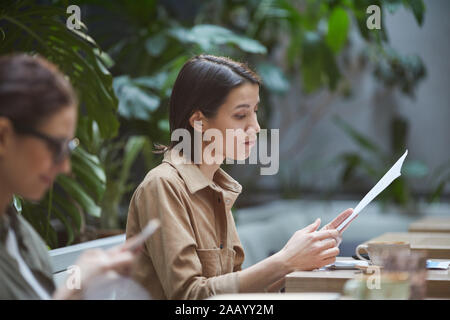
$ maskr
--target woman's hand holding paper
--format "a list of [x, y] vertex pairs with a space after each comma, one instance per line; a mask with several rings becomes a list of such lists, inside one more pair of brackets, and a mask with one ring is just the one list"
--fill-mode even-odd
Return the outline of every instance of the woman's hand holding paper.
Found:
[[[332, 221], [320, 229], [323, 230], [332, 230], [337, 229], [338, 226], [344, 221], [353, 213], [353, 209], [349, 208], [342, 212]], [[342, 234], [345, 230], [350, 224], [349, 222], [339, 233], [338, 231], [338, 237], [335, 239], [337, 243], [338, 247], [342, 241]]]

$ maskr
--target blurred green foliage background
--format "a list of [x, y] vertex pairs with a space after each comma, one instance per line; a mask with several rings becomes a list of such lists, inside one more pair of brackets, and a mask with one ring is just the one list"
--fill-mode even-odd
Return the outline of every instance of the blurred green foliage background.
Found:
[[[285, 94], [290, 90], [303, 90], [306, 95], [322, 88], [345, 91], [345, 80], [338, 60], [349, 45], [349, 34], [355, 31], [366, 45], [361, 57], [372, 69], [377, 81], [413, 97], [417, 85], [427, 74], [419, 56], [399, 54], [389, 42], [387, 28], [368, 30], [366, 8], [374, 3], [390, 13], [405, 7], [422, 25], [425, 6], [422, 0], [367, 1], [363, 0], [228, 0], [182, 0], [113, 0], [60, 1], [3, 0], [0, 9], [0, 54], [20, 51], [40, 54], [57, 64], [70, 79], [79, 94], [80, 112], [77, 135], [82, 143], [73, 156], [73, 175], [60, 177], [41, 203], [31, 203], [15, 197], [15, 204], [52, 248], [101, 236], [98, 230], [124, 229], [129, 198], [132, 192], [148, 170], [159, 164], [160, 158], [152, 155], [152, 143], [169, 141], [168, 101], [175, 78], [184, 62], [195, 54], [206, 53], [228, 56], [246, 62], [261, 75], [264, 84], [261, 91], [262, 110], [260, 122], [263, 128], [272, 114], [268, 96]], [[392, 150], [387, 154], [341, 119], [335, 121], [361, 148], [369, 150], [378, 161], [369, 163], [355, 153], [343, 154], [335, 160], [345, 164], [342, 180], [349, 179], [358, 167], [377, 180], [384, 172], [386, 167], [404, 148], [407, 125], [400, 118], [393, 120]], [[386, 193], [387, 200], [406, 205], [411, 199], [407, 181], [408, 175], [425, 175], [426, 169], [422, 163], [411, 162], [405, 175], [393, 185], [394, 192]], [[67, 7], [74, 4], [81, 8], [82, 30], [66, 29]], [[440, 175], [431, 198], [436, 199], [449, 178]], [[301, 74], [302, 88], [293, 88], [291, 78]], [[275, 64], [268, 58], [281, 53], [283, 57], [281, 64]]]

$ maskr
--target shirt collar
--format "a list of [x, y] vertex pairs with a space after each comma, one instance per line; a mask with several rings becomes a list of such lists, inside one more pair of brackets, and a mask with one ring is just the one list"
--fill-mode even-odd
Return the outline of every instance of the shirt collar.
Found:
[[11, 204], [7, 209], [3, 216], [0, 216], [0, 242], [5, 243], [10, 228], [15, 232], [19, 246], [23, 250], [28, 250], [26, 246], [22, 235], [22, 231], [19, 226], [20, 224], [17, 216], [18, 214], [15, 208]]
[[192, 194], [208, 186], [216, 190], [220, 188], [224, 190], [233, 192], [237, 194], [240, 194], [242, 190], [242, 186], [222, 169], [218, 169], [214, 176], [214, 181], [209, 180], [193, 162], [181, 156], [177, 155], [177, 151], [171, 152], [173, 149], [165, 152], [163, 161], [172, 165], [178, 172], [186, 184], [189, 190]]

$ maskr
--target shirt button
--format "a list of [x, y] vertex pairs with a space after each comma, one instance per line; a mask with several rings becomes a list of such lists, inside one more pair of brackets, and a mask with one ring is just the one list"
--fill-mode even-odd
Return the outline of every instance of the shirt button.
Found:
[[229, 199], [226, 199], [225, 202], [227, 205], [231, 202], [230, 201]]

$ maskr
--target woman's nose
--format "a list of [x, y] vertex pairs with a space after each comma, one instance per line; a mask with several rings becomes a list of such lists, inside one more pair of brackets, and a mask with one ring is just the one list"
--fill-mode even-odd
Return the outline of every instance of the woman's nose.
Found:
[[70, 156], [66, 156], [63, 161], [59, 164], [58, 165], [58, 173], [69, 174], [71, 171], [71, 165]]
[[253, 129], [253, 132], [254, 130], [256, 134], [259, 133], [261, 128], [260, 128], [257, 118], [256, 113], [254, 117], [253, 116], [250, 124], [249, 123], [249, 128], [247, 129]]

